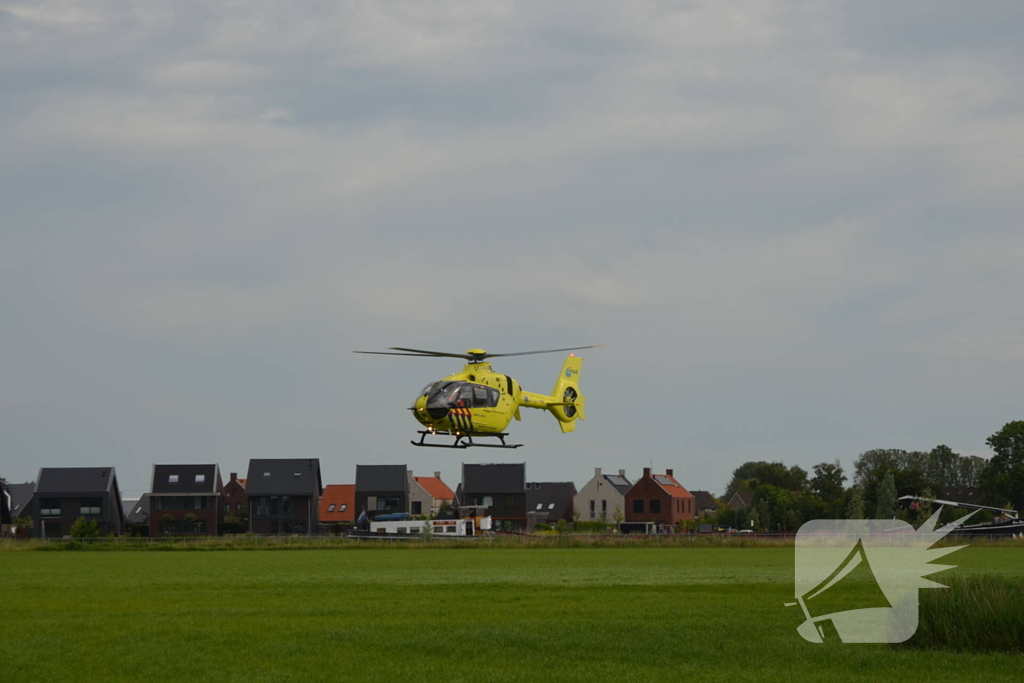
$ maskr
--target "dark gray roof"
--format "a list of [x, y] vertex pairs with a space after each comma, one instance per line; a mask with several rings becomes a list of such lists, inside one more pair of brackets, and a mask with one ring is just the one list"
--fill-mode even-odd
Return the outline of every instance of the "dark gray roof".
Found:
[[382, 492], [395, 491], [408, 491], [408, 480], [407, 465], [357, 465], [355, 483], [356, 491]]
[[620, 494], [625, 495], [632, 486], [632, 483], [627, 478], [617, 475], [603, 475], [605, 481], [615, 489]]
[[154, 465], [151, 492], [155, 494], [179, 494], [216, 493], [221, 483], [219, 469], [216, 464], [193, 465]]
[[700, 490], [691, 492], [694, 497], [694, 510], [718, 510], [718, 505], [717, 501], [711, 493], [707, 491], [701, 491]]
[[246, 494], [251, 497], [257, 495], [282, 495], [321, 496], [323, 489], [318, 459], [250, 459], [246, 487]]
[[577, 492], [574, 482], [531, 482], [526, 484], [526, 506], [527, 512], [546, 513], [549, 519], [558, 519], [569, 513], [573, 499]]
[[138, 501], [123, 501], [126, 520], [133, 523], [147, 523], [150, 509], [149, 493], [144, 493]]
[[34, 493], [35, 487], [35, 483], [14, 484], [8, 483], [7, 486], [11, 496], [12, 514], [13, 517], [22, 517], [30, 513], [30, 504]]
[[84, 468], [41, 468], [39, 475], [35, 493], [41, 495], [70, 495], [104, 493], [110, 491], [115, 484], [116, 475], [113, 467], [86, 467]]
[[466, 494], [505, 493], [522, 493], [525, 489], [525, 463], [514, 463], [510, 464], [463, 464], [463, 487]]

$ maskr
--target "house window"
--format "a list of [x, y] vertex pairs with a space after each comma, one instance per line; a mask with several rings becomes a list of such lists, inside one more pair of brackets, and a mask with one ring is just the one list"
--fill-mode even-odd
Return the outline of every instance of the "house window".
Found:
[[422, 514], [422, 501], [413, 501], [411, 504], [411, 514], [419, 515]]
[[550, 503], [548, 506], [548, 510], [553, 510], [555, 507], [555, 503]]
[[61, 503], [60, 499], [41, 499], [40, 506], [40, 516], [61, 516]]
[[335, 512], [336, 506], [335, 504], [330, 504], [328, 507], [328, 513], [332, 513]]
[[341, 504], [340, 511], [341, 512], [345, 512], [347, 508], [347, 504]]
[[236, 506], [236, 510], [237, 512], [241, 512], [243, 505], [242, 503], [237, 503]]
[[97, 515], [101, 514], [101, 498], [86, 498], [80, 500], [80, 514], [85, 515]]
[[224, 511], [225, 515], [230, 515], [231, 509], [231, 507], [229, 503], [224, 505]]
[[195, 477], [195, 483], [205, 483], [205, 474], [196, 474]]
[[642, 499], [635, 499], [633, 502], [633, 512], [641, 515], [644, 511], [644, 503]]
[[301, 472], [294, 472], [294, 477], [301, 477]]
[[661, 512], [661, 501], [657, 499], [652, 499], [650, 502], [650, 512], [656, 514]]
[[173, 474], [168, 476], [168, 482], [174, 484], [178, 483], [179, 479], [179, 475], [175, 474]]
[[543, 503], [538, 503], [536, 506], [536, 510], [542, 510], [543, 506]]
[[445, 533], [455, 533], [456, 531], [456, 527], [454, 526], [446, 526], [445, 529]]
[[589, 502], [589, 506], [590, 518], [593, 519], [596, 517], [596, 501], [592, 499]]
[[488, 495], [484, 495], [482, 502], [482, 505], [489, 507], [493, 506], [493, 497]]
[[602, 515], [607, 513], [607, 500], [602, 500], [601, 503], [601, 511]]
[[399, 508], [399, 497], [377, 497], [377, 511], [397, 511]]
[[265, 478], [269, 478], [271, 475], [271, 473], [269, 472], [263, 472], [263, 477]]

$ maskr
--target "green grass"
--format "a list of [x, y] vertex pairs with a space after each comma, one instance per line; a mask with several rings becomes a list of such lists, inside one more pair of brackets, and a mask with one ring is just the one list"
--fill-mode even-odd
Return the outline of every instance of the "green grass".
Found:
[[1013, 651], [1024, 654], [1024, 582], [1017, 576], [973, 574], [957, 574], [942, 582], [948, 585], [948, 589], [925, 591], [920, 597], [919, 626], [915, 636], [905, 643], [908, 647], [973, 651]]
[[[787, 548], [564, 548], [422, 549], [406, 552], [372, 548], [358, 552], [323, 550], [224, 552], [0, 552], [0, 572], [5, 590], [0, 612], [7, 636], [0, 652], [0, 670], [11, 681], [165, 680], [174, 681], [436, 680], [472, 681], [823, 680], [891, 679], [1017, 681], [1024, 662], [1020, 655], [922, 650], [876, 645], [810, 644], [795, 633], [802, 614], [782, 604], [792, 600], [793, 549]], [[936, 576], [995, 574], [1017, 582], [1024, 579], [1024, 548], [972, 547], [954, 554], [959, 568]]]

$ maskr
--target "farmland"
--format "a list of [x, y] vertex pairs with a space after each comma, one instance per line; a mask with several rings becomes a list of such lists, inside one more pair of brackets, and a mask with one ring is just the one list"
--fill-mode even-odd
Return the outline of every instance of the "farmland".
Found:
[[[14, 680], [444, 680], [501, 681], [570, 680], [740, 680], [910, 678], [921, 680], [1019, 680], [1020, 655], [962, 653], [875, 645], [809, 644], [795, 634], [801, 613], [781, 606], [792, 599], [792, 548], [590, 548], [376, 549], [221, 552], [0, 552], [0, 569], [7, 595], [0, 607], [7, 636], [0, 666]], [[1024, 580], [1024, 547], [973, 547], [949, 558], [958, 568], [941, 575], [993, 574]]]

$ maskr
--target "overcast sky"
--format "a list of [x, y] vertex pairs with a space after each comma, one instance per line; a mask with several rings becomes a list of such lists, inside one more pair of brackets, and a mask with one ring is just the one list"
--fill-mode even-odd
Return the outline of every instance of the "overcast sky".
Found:
[[[989, 455], [984, 439], [1010, 420], [1023, 419], [1024, 327], [1024, 77], [1021, 2], [421, 2], [0, 2], [0, 475], [21, 483], [44, 466], [114, 466], [129, 496], [148, 489], [152, 463], [219, 462], [224, 473], [246, 470], [249, 458], [319, 457], [326, 483], [352, 483], [356, 463], [405, 463], [423, 475], [440, 469], [454, 488], [462, 462], [526, 461], [528, 479], [588, 481], [594, 469], [672, 468], [685, 487], [722, 492], [734, 467], [754, 458], [804, 465], [839, 459], [849, 472], [857, 454], [872, 448], [928, 449], [942, 442], [962, 453]], [[586, 354], [581, 379], [589, 420], [564, 436], [551, 416], [530, 410], [512, 428], [519, 451], [417, 449], [408, 444], [418, 426], [405, 410], [422, 384], [459, 369], [456, 361], [356, 356], [351, 351], [403, 346], [459, 352], [476, 347], [502, 352], [604, 343]], [[536, 391], [549, 391], [563, 359], [553, 355], [506, 359], [494, 365]]]

